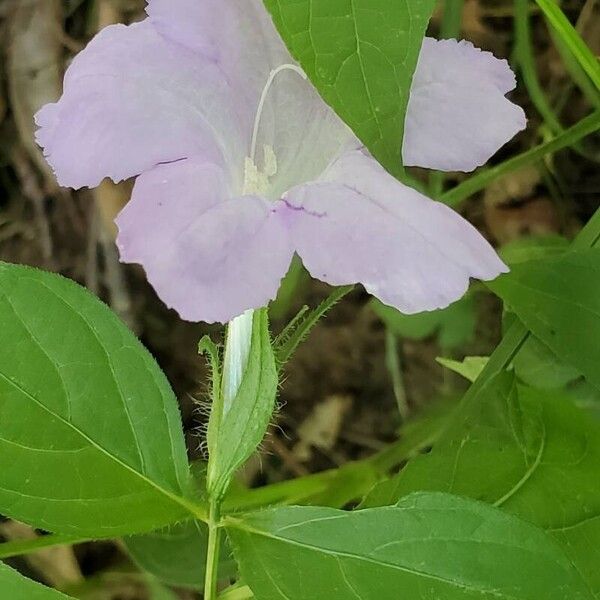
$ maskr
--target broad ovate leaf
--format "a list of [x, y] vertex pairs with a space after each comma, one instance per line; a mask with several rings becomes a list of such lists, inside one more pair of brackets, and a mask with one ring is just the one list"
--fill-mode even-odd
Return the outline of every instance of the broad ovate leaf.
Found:
[[165, 377], [149, 353], [107, 307], [81, 287], [61, 277], [25, 267], [1, 263], [0, 268], [0, 410], [0, 512], [48, 531], [98, 537], [135, 533], [158, 528], [190, 516], [196, 508], [185, 498], [190, 480], [178, 403]]
[[422, 493], [403, 498], [397, 505], [350, 512], [320, 507], [296, 507], [271, 509], [229, 520], [228, 532], [233, 543], [243, 578], [257, 598], [299, 600], [310, 598], [378, 600], [395, 600], [399, 598], [443, 598], [449, 600], [589, 600], [593, 598], [570, 561], [547, 533], [515, 517], [488, 505], [448, 494]]
[[588, 248], [515, 265], [509, 273], [488, 284], [491, 289], [502, 298], [511, 310], [515, 312], [531, 332], [559, 358], [572, 366], [585, 376], [594, 385], [600, 389], [600, 345], [598, 341], [600, 337], [600, 248]]
[[416, 491], [425, 490], [445, 492], [475, 498], [500, 507], [548, 531], [562, 546], [595, 594], [600, 594], [600, 575], [596, 567], [600, 559], [600, 424], [575, 407], [563, 392], [541, 391], [518, 385], [512, 374], [502, 373], [488, 382], [478, 394], [460, 407], [429, 453], [416, 457], [393, 478], [374, 487], [362, 506], [371, 507], [392, 504]]

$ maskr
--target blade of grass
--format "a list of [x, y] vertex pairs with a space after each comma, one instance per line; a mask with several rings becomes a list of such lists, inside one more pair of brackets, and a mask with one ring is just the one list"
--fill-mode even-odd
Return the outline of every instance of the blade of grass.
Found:
[[556, 47], [561, 57], [563, 63], [573, 82], [581, 91], [591, 105], [596, 109], [600, 109], [600, 90], [596, 88], [587, 75], [564, 41], [554, 30], [551, 30], [551, 36]]
[[[514, 55], [522, 76], [525, 86], [536, 109], [541, 116], [550, 134], [557, 136], [563, 134], [565, 130], [559, 118], [561, 107], [560, 101], [554, 108], [547, 97], [539, 80], [534, 55], [534, 48], [531, 36], [531, 28], [529, 15], [530, 11], [530, 0], [515, 0], [514, 5], [515, 47]], [[579, 75], [579, 81], [583, 90], [587, 82], [587, 88], [596, 93], [594, 86], [589, 83], [587, 76], [559, 38], [557, 47], [561, 53], [568, 71], [575, 77]], [[595, 160], [594, 156], [589, 153], [581, 143], [573, 143], [573, 149], [587, 160]], [[600, 108], [596, 102], [591, 102], [596, 108]], [[600, 100], [600, 94], [596, 100]]]
[[548, 100], [539, 81], [536, 69], [532, 43], [529, 13], [529, 0], [514, 0], [514, 9], [515, 47], [515, 55], [525, 86], [536, 109], [553, 134], [558, 135], [563, 132], [563, 128], [558, 118]]
[[84, 538], [73, 535], [50, 534], [38, 537], [34, 539], [17, 540], [6, 542], [0, 544], [0, 559], [6, 559], [32, 553], [45, 548], [77, 544], [91, 541], [90, 538]]
[[587, 74], [598, 90], [600, 90], [600, 64], [598, 60], [570, 22], [561, 9], [553, 0], [535, 0], [543, 12], [547, 20], [569, 49]]

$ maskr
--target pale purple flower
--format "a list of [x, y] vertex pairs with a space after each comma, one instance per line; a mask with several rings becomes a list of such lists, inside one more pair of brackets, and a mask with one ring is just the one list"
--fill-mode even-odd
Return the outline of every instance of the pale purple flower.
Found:
[[[121, 260], [142, 265], [162, 300], [186, 319], [225, 322], [251, 308], [261, 307], [274, 297], [296, 251], [314, 277], [334, 285], [359, 283], [384, 302], [408, 314], [443, 307], [463, 296], [471, 276], [488, 281], [507, 269], [476, 230], [453, 211], [398, 182], [364, 151], [355, 136], [321, 99], [292, 60], [259, 0], [151, 0], [143, 23], [105, 28], [74, 60], [65, 77], [64, 94], [58, 103], [45, 106], [37, 116], [38, 140], [61, 185], [73, 187], [96, 186], [105, 176], [117, 181], [137, 176], [132, 198], [117, 219]], [[410, 99], [403, 153], [406, 164], [442, 170], [471, 170], [483, 163], [525, 125], [524, 113], [504, 96], [516, 83], [507, 64], [465, 42], [425, 40]]]

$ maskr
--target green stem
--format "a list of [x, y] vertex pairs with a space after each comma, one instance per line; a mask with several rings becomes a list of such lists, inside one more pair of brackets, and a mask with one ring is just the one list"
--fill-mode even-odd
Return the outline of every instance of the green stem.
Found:
[[246, 511], [277, 504], [312, 504], [316, 502], [339, 508], [367, 493], [373, 486], [401, 464], [415, 456], [435, 442], [453, 406], [443, 403], [442, 410], [437, 409], [413, 420], [404, 428], [400, 439], [368, 458], [348, 463], [339, 468], [328, 470], [302, 477], [234, 493], [224, 499], [223, 512]]
[[531, 37], [529, 13], [529, 0], [514, 0], [514, 20], [516, 45], [515, 50], [517, 59], [526, 88], [535, 107], [554, 135], [558, 135], [563, 132], [562, 126], [546, 97], [538, 79], [534, 57]]
[[463, 399], [463, 405], [467, 404], [473, 399], [477, 397], [490, 380], [507, 368], [510, 364], [528, 338], [530, 333], [522, 322], [517, 319], [515, 323], [511, 326], [498, 345], [484, 368], [478, 377], [468, 390]]
[[564, 39], [572, 53], [594, 84], [596, 89], [600, 90], [600, 66], [596, 57], [562, 11], [560, 5], [551, 0], [535, 0], [544, 13], [547, 20], [560, 36]]
[[391, 377], [394, 394], [397, 404], [398, 410], [403, 422], [407, 420], [409, 415], [409, 408], [406, 396], [403, 379], [402, 368], [399, 353], [400, 351], [396, 334], [386, 327], [385, 334], [385, 361], [387, 369]]
[[218, 573], [221, 531], [220, 522], [220, 509], [218, 501], [212, 501], [210, 505], [208, 527], [208, 540], [207, 555], [205, 577], [204, 600], [216, 600], [217, 596]]
[[482, 170], [476, 175], [468, 179], [448, 192], [442, 195], [441, 200], [448, 205], [455, 208], [472, 195], [483, 189], [491, 182], [507, 174], [539, 160], [547, 155], [558, 151], [577, 142], [588, 135], [600, 129], [600, 111], [595, 111], [549, 142], [541, 144], [494, 167]]
[[51, 534], [38, 537], [34, 539], [18, 540], [0, 543], [0, 559], [5, 559], [28, 554], [46, 548], [64, 546], [78, 544], [94, 540], [89, 538], [66, 534]]
[[[523, 80], [535, 107], [542, 117], [545, 124], [553, 136], [561, 135], [565, 131], [560, 121], [557, 111], [553, 108], [540, 83], [536, 70], [529, 15], [529, 0], [515, 0], [514, 5], [515, 41], [515, 55], [522, 74]], [[561, 37], [555, 34], [558, 50], [562, 47], [563, 53], [567, 59], [566, 65], [572, 73], [574, 68], [580, 69], [579, 64], [565, 48]], [[573, 145], [573, 150], [582, 156], [590, 160], [596, 160], [586, 149], [576, 141]], [[587, 80], [587, 76], [582, 70], [583, 78]], [[574, 64], [569, 65], [568, 61], [569, 57]]]
[[456, 38], [459, 36], [461, 29], [464, 4], [464, 0], [446, 0], [444, 10], [440, 35], [442, 39]]
[[[572, 80], [567, 84], [566, 89], [561, 100], [561, 105], [556, 107], [559, 112], [565, 106], [572, 88], [577, 85], [590, 104], [596, 109], [600, 109], [600, 89], [596, 88], [590, 79], [588, 75], [572, 52], [568, 41], [561, 36], [555, 29], [549, 28], [554, 44], [560, 55], [563, 63]], [[586, 9], [583, 8], [580, 14], [580, 19]], [[588, 0], [588, 6], [592, 4]]]

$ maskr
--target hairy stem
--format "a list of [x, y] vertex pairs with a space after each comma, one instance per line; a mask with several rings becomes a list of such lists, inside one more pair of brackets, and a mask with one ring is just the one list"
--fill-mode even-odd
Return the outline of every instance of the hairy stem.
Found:
[[310, 312], [303, 320], [294, 319], [294, 326], [286, 328], [282, 336], [281, 334], [275, 342], [277, 359], [280, 365], [284, 365], [289, 359], [300, 344], [324, 315], [346, 295], [354, 289], [354, 285], [347, 285], [349, 286], [338, 287], [315, 309]]

